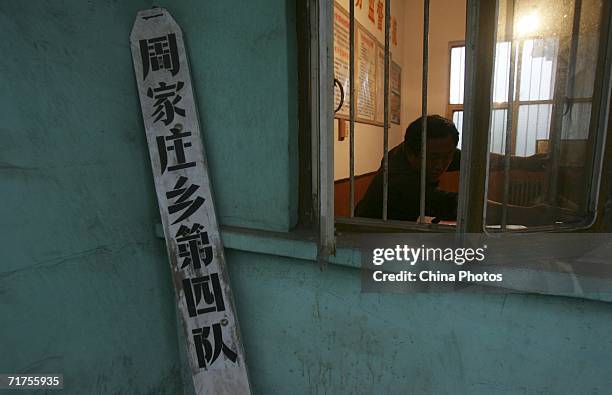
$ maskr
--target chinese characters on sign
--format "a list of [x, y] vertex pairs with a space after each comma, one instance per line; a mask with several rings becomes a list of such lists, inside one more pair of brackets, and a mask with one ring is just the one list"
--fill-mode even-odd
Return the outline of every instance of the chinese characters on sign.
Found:
[[[190, 228], [180, 223], [189, 219], [205, 203], [205, 198], [197, 194], [200, 185], [188, 183], [188, 178], [182, 175], [177, 178], [173, 189], [165, 192], [168, 200], [167, 211], [170, 216], [179, 213], [171, 225], [180, 224], [175, 241], [179, 248], [177, 257], [184, 258], [181, 270], [190, 265], [195, 269], [201, 268], [201, 261], [207, 266], [214, 255], [203, 225], [195, 224]], [[194, 278], [187, 278], [183, 280], [186, 303], [191, 317], [213, 311], [224, 311], [224, 302], [217, 272], [210, 275]], [[185, 149], [192, 146], [192, 132], [182, 132], [180, 124], [176, 124], [168, 130], [168, 134], [155, 136], [160, 160], [161, 175], [167, 170], [171, 172], [196, 166], [196, 161], [187, 161]], [[140, 40], [141, 51], [147, 50], [147, 57], [143, 59], [143, 73], [146, 82], [148, 73], [169, 71], [174, 77], [180, 70], [175, 33], [164, 36]], [[182, 97], [177, 93], [184, 87], [184, 81], [178, 80], [170, 84], [160, 81], [156, 87], [147, 87], [147, 96], [155, 101], [151, 102], [153, 123], [160, 121], [166, 126], [173, 122], [175, 114], [185, 117], [185, 110], [177, 106]], [[210, 326], [194, 330], [194, 338], [198, 354], [199, 367], [204, 368], [216, 360], [221, 346], [214, 345], [215, 353], [209, 358], [200, 358], [201, 348], [206, 348], [206, 356], [210, 354], [209, 349], [212, 343], [221, 343], [224, 353], [232, 355], [231, 361], [236, 361], [236, 353], [223, 343], [223, 334], [219, 324], [214, 324], [214, 340], [208, 340]], [[214, 307], [195, 309], [203, 297], [205, 303], [210, 304], [215, 303]], [[168, 166], [168, 152], [173, 152], [175, 159], [173, 166]], [[199, 257], [203, 253], [204, 261]], [[213, 292], [209, 291], [212, 284]]]
[[[183, 117], [185, 116], [185, 110], [176, 106], [182, 98], [177, 92], [183, 87], [184, 83], [179, 81], [179, 83], [168, 85], [163, 82], [160, 82], [159, 86], [155, 88], [148, 88], [147, 92], [147, 96], [156, 100], [153, 106], [155, 111], [151, 115], [155, 116], [154, 123], [161, 119], [165, 125], [168, 126], [174, 119], [175, 113]], [[173, 97], [172, 101], [169, 99]]]
[[209, 240], [208, 234], [202, 225], [196, 223], [190, 228], [182, 224], [176, 234], [176, 239], [179, 250], [179, 257], [184, 258], [181, 268], [191, 265], [196, 269], [200, 269], [203, 262], [204, 266], [209, 265], [212, 260], [212, 247]]
[[220, 324], [212, 324], [213, 334], [212, 344], [209, 339], [210, 335], [210, 327], [206, 327], [195, 329], [192, 331], [196, 345], [199, 366], [205, 368], [207, 364], [212, 365], [222, 352], [230, 361], [235, 362], [237, 358], [237, 354], [226, 345], [223, 341], [222, 332]]
[[[178, 245], [178, 257], [183, 259], [182, 269], [188, 266], [198, 269], [209, 264], [214, 256], [207, 233], [202, 225], [196, 223], [190, 227], [183, 225], [204, 203], [206, 199], [197, 193], [200, 186], [190, 182], [187, 176], [179, 175], [173, 188], [165, 192], [168, 215], [172, 218], [176, 215], [172, 225], [178, 224], [179, 228], [175, 236], [175, 245]], [[217, 272], [210, 275], [183, 279], [185, 297], [190, 317], [214, 311], [224, 311], [224, 302]], [[192, 132], [183, 132], [181, 124], [174, 124], [163, 134], [155, 136], [159, 158], [161, 174], [197, 166], [195, 161], [188, 161], [185, 149], [192, 146]], [[146, 83], [148, 74], [156, 72], [169, 72], [175, 77], [180, 71], [180, 66], [175, 33], [139, 41], [141, 52], [146, 50], [147, 57], [143, 58], [142, 71]], [[161, 120], [164, 126], [169, 126], [174, 120], [175, 114], [184, 118], [186, 114], [185, 109], [177, 107], [182, 98], [178, 93], [186, 83], [177, 79], [171, 83], [161, 81], [155, 86], [147, 86], [147, 97], [152, 98], [150, 115], [155, 123]], [[193, 332], [198, 356], [199, 368], [205, 368], [216, 360], [218, 356], [217, 348], [233, 356], [229, 360], [236, 361], [236, 353], [223, 343], [223, 334], [219, 324], [214, 324], [214, 339], [208, 340], [210, 333], [210, 327], [199, 328]], [[207, 308], [196, 308], [203, 298], [204, 303], [215, 305]], [[168, 152], [175, 154], [173, 164], [168, 166]], [[206, 348], [206, 358], [200, 358], [202, 347]], [[214, 344], [215, 353], [210, 356], [211, 344]], [[221, 343], [220, 347], [213, 343]]]
[[178, 58], [178, 54], [175, 34], [169, 34], [164, 36], [141, 40], [139, 42], [141, 53], [142, 64], [143, 70], [142, 74], [144, 80], [150, 71], [156, 71], [163, 69], [171, 71], [172, 75], [174, 76], [178, 73], [180, 66]]
[[[219, 281], [218, 274], [214, 273], [209, 276], [204, 276], [192, 279], [187, 279], [183, 280], [183, 285], [190, 317], [194, 317], [200, 314], [216, 311], [223, 311], [225, 310], [221, 288]], [[204, 296], [204, 302], [210, 307], [202, 308], [197, 308], [202, 300]]]
[[156, 8], [138, 13], [131, 35], [132, 54], [157, 195], [177, 297], [187, 340], [196, 393], [250, 393], [245, 363], [224, 262], [224, 257], [214, 210], [199, 128], [181, 29], [165, 9]]

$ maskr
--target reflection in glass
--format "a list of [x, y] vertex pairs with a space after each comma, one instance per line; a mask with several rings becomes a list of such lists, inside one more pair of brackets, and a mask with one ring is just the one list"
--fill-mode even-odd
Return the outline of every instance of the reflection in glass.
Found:
[[[495, 58], [490, 136], [490, 161], [488, 190], [487, 225], [509, 224], [546, 226], [586, 220], [593, 170], [591, 160], [595, 149], [594, 134], [591, 125], [593, 95], [597, 87], [595, 79], [599, 55], [598, 51], [602, 5], [602, 0], [566, 0], [562, 1], [530, 0], [499, 0], [498, 39]], [[509, 82], [510, 74], [514, 74], [513, 84]], [[510, 95], [509, 88], [512, 84], [515, 90]], [[515, 68], [510, 70], [513, 57]]]

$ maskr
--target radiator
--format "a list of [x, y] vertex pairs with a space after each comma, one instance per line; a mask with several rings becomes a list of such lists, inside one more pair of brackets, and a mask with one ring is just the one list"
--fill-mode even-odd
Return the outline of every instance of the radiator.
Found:
[[508, 201], [510, 204], [522, 206], [528, 206], [533, 205], [543, 200], [543, 182], [539, 180], [510, 180]]

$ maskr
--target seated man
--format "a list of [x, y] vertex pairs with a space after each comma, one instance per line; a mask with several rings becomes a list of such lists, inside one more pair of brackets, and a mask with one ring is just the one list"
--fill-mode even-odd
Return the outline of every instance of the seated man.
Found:
[[[404, 141], [388, 152], [388, 196], [387, 219], [415, 221], [420, 215], [420, 182], [422, 117], [411, 123], [406, 130]], [[427, 119], [426, 196], [425, 215], [453, 221], [456, 217], [457, 201], [457, 194], [438, 189], [438, 182], [444, 171], [459, 171], [460, 151], [456, 148], [459, 140], [459, 134], [453, 122], [438, 115], [429, 115]], [[382, 163], [362, 200], [358, 204], [355, 211], [355, 216], [382, 219], [383, 185], [383, 168]]]
[[[442, 174], [448, 171], [458, 171], [460, 164], [460, 150], [456, 148], [459, 140], [459, 133], [452, 121], [437, 115], [428, 115], [427, 120], [426, 192], [425, 215], [442, 220], [455, 220], [457, 215], [458, 193], [441, 191], [438, 186]], [[411, 123], [406, 130], [404, 141], [388, 152], [388, 191], [387, 218], [393, 220], [416, 221], [420, 214], [420, 182], [422, 117]], [[527, 226], [552, 224], [556, 220], [567, 222], [575, 219], [567, 209], [554, 209], [550, 206], [541, 204], [536, 206], [526, 207], [507, 205], [508, 222]], [[383, 168], [382, 163], [364, 196], [357, 206], [354, 213], [358, 217], [382, 219], [383, 185]], [[546, 159], [540, 155], [524, 158], [511, 156], [512, 167], [543, 171]], [[502, 208], [500, 203], [489, 200], [487, 210], [488, 224], [500, 224]], [[490, 153], [491, 168], [499, 168], [503, 166], [504, 156]]]

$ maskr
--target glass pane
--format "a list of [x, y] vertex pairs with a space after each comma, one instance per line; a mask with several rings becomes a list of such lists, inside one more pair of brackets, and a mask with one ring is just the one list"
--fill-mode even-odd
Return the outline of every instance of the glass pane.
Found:
[[[591, 130], [593, 111], [592, 95], [597, 86], [595, 79], [599, 56], [599, 37], [603, 6], [602, 0], [573, 0], [557, 1], [535, 0], [499, 0], [498, 30], [492, 101], [498, 104], [491, 117], [488, 199], [486, 214], [487, 224], [498, 228], [501, 223], [526, 227], [576, 223], [588, 220], [594, 214], [588, 212], [591, 198], [593, 167], [592, 158], [597, 148], [593, 142], [595, 130]], [[512, 102], [508, 103], [508, 96], [511, 55], [515, 58], [514, 77], [515, 94]], [[507, 129], [510, 133], [509, 167], [506, 168], [505, 148]], [[506, 129], [509, 114], [512, 122]]]
[[495, 62], [494, 75], [493, 102], [498, 103], [508, 102], [508, 85], [510, 66], [510, 42], [498, 42], [496, 46]]
[[590, 117], [591, 117], [591, 108], [592, 106], [590, 102], [580, 102], [576, 103], [567, 103], [566, 112], [563, 118], [563, 122], [562, 139], [567, 140], [586, 140], [588, 137]]
[[459, 133], [459, 137], [458, 148], [461, 148], [462, 140], [462, 136], [463, 116], [463, 111], [454, 111], [453, 113], [452, 120], [456, 127]]
[[543, 104], [539, 105], [523, 105], [519, 106], [516, 134], [516, 142], [514, 152], [516, 156], [526, 157], [531, 156], [536, 154], [538, 141], [547, 141], [549, 137], [549, 131], [550, 127], [552, 104]]
[[521, 50], [522, 54], [520, 74], [520, 101], [543, 100], [553, 100], [554, 76], [555, 72], [554, 67], [554, 62], [557, 57], [558, 45], [558, 39], [554, 37], [542, 39], [529, 39], [523, 41]]
[[[503, 103], [508, 101], [508, 83], [510, 64], [510, 42], [499, 42], [496, 46], [494, 77], [493, 101], [496, 103]], [[449, 100], [451, 104], [463, 104], [464, 90], [464, 76], [465, 46], [452, 48], [451, 53], [451, 67]]]
[[453, 47], [451, 50], [451, 63], [450, 86], [449, 98], [450, 104], [463, 104], [464, 96], [464, 86], [465, 64], [465, 49], [464, 45], [459, 47]]
[[491, 131], [490, 152], [498, 154], [503, 154], [505, 151], [505, 145], [507, 118], [507, 110], [502, 109], [500, 110], [493, 110], [491, 120]]

